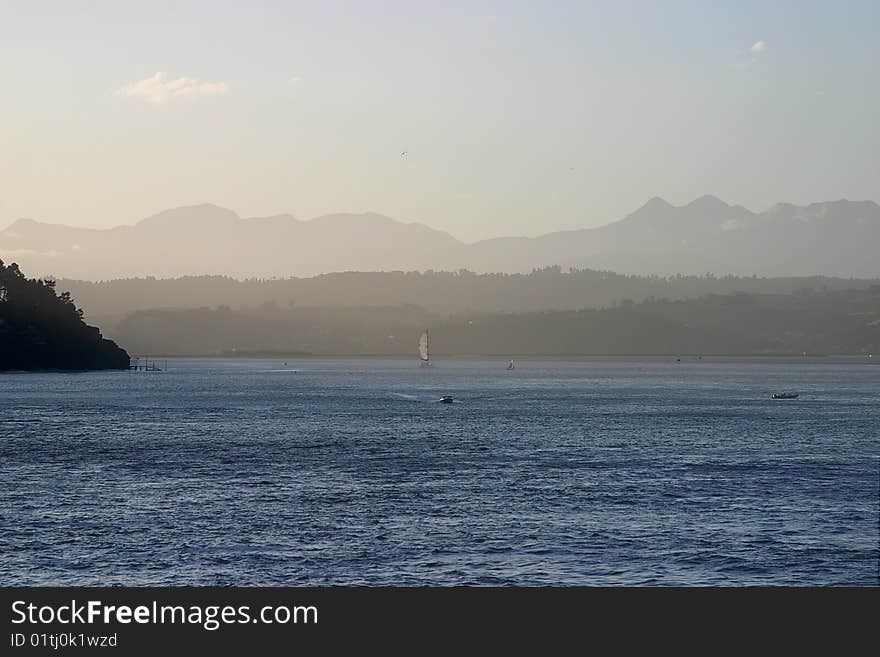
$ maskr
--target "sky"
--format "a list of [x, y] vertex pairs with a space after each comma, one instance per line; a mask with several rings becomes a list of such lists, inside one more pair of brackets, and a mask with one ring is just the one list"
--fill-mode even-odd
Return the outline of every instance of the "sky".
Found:
[[337, 212], [375, 212], [444, 230], [465, 241], [597, 226], [621, 218], [657, 195], [679, 206], [707, 193], [760, 212], [781, 201], [799, 204], [837, 199], [880, 200], [880, 38], [880, 2], [622, 1], [318, 2], [135, 2], [0, 0], [0, 228], [19, 218], [97, 228], [131, 223], [170, 207], [211, 202], [248, 217], [289, 213], [301, 219]]

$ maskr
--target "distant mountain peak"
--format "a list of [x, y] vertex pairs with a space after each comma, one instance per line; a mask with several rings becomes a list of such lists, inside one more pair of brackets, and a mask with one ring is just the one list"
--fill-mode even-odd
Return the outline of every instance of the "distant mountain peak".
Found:
[[654, 196], [645, 203], [640, 210], [651, 210], [670, 209], [674, 207], [668, 202], [664, 199], [658, 196]]
[[4, 228], [0, 229], [0, 233], [8, 237], [12, 237], [20, 233], [25, 234], [46, 231], [70, 231], [81, 230], [61, 224], [55, 224], [42, 222], [31, 218], [19, 218]]
[[706, 210], [725, 209], [731, 207], [716, 196], [707, 194], [699, 197], [690, 202], [686, 207], [701, 210]]
[[12, 223], [7, 227], [8, 229], [19, 228], [27, 227], [37, 225], [39, 222], [31, 218], [19, 218]]
[[234, 223], [240, 220], [240, 216], [231, 210], [209, 203], [183, 206], [166, 210], [141, 220], [135, 225], [139, 228], [175, 227], [182, 228], [189, 226], [199, 226]]

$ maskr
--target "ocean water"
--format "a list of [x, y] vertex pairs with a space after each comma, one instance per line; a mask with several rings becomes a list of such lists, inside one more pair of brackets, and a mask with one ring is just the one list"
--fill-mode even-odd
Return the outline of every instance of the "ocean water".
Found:
[[[879, 585], [880, 555], [880, 366], [868, 360], [685, 359], [518, 361], [515, 371], [504, 371], [506, 360], [443, 360], [426, 369], [409, 360], [173, 360], [165, 372], [0, 374], [0, 585]], [[770, 400], [769, 392], [798, 390], [798, 400]], [[436, 403], [444, 394], [455, 395], [455, 404]]]

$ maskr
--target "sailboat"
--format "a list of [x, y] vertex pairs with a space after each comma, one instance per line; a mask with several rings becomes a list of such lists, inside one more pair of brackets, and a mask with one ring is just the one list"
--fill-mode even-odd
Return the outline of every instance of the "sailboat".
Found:
[[429, 351], [429, 337], [428, 332], [426, 329], [419, 338], [419, 346], [420, 366], [425, 367], [430, 366]]
[[514, 368], [514, 362], [515, 361], [511, 360], [507, 363], [506, 370], [513, 370]]

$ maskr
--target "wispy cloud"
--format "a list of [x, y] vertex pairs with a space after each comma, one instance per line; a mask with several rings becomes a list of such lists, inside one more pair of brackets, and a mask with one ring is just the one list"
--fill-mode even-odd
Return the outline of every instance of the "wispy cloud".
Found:
[[21, 257], [38, 256], [54, 258], [60, 255], [57, 250], [40, 251], [38, 250], [24, 248], [20, 249], [4, 249], [0, 248], [0, 259], [13, 260]]
[[203, 96], [220, 95], [228, 93], [230, 86], [228, 82], [202, 82], [198, 80], [184, 77], [171, 80], [166, 72], [156, 72], [153, 76], [136, 82], [125, 85], [115, 91], [116, 95], [144, 100], [152, 104], [161, 105], [183, 98], [193, 98]]
[[752, 45], [747, 51], [738, 51], [736, 60], [733, 64], [734, 68], [742, 71], [746, 71], [755, 66], [768, 50], [768, 46], [765, 41], [759, 40]]

